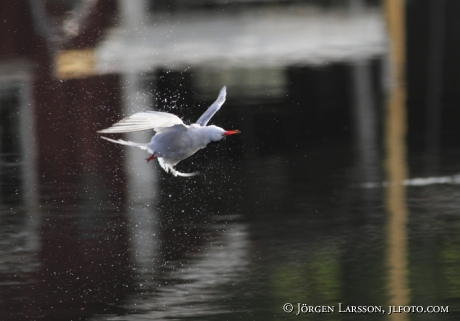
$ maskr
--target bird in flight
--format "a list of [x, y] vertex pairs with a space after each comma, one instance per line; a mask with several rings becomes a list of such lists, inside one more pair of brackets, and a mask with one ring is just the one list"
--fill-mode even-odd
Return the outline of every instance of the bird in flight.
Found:
[[149, 143], [137, 143], [120, 139], [116, 140], [101, 136], [104, 139], [114, 143], [125, 145], [138, 147], [153, 154], [145, 160], [148, 162], [154, 159], [158, 159], [159, 164], [166, 172], [170, 172], [175, 176], [190, 177], [198, 174], [198, 172], [190, 173], [181, 173], [174, 168], [179, 162], [191, 156], [201, 149], [206, 147], [210, 142], [219, 141], [227, 136], [240, 133], [240, 130], [227, 130], [213, 125], [207, 126], [207, 124], [213, 116], [221, 107], [225, 101], [226, 97], [226, 87], [224, 86], [220, 91], [217, 99], [203, 114], [194, 124], [189, 125], [185, 125], [181, 119], [175, 115], [166, 112], [154, 111], [139, 112], [121, 120], [108, 128], [98, 131], [98, 133], [108, 134], [132, 132], [152, 129], [156, 132]]

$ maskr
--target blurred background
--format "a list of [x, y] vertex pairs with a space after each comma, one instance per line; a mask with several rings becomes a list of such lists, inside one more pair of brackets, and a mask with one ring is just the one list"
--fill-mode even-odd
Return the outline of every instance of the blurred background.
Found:
[[[460, 155], [459, 0], [125, 0], [0, 0], [0, 320], [253, 320], [290, 319], [327, 320], [457, 320], [460, 315]], [[223, 85], [227, 86], [227, 101], [210, 123], [229, 129], [239, 129], [243, 133], [210, 146], [176, 166], [181, 172], [200, 171], [202, 175], [191, 178], [174, 177], [163, 172], [156, 162], [146, 163], [147, 152], [102, 141], [95, 132], [135, 112], [151, 109], [171, 112], [192, 124], [216, 98]], [[449, 306], [449, 313], [369, 314], [337, 313], [338, 305], [388, 305]], [[336, 313], [295, 315], [282, 312], [285, 303], [336, 306]], [[153, 132], [126, 134], [125, 139], [147, 143]]]

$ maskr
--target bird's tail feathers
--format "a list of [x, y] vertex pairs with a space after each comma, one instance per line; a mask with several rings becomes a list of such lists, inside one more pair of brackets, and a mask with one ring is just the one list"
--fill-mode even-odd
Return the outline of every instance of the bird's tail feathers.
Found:
[[153, 151], [149, 148], [147, 143], [137, 143], [129, 141], [125, 141], [121, 139], [116, 140], [101, 136], [101, 138], [109, 141], [115, 143], [123, 145], [138, 147], [151, 153], [153, 153]]
[[158, 160], [158, 161], [160, 165], [167, 173], [170, 172], [171, 172], [171, 174], [177, 177], [177, 176], [186, 177], [191, 177], [195, 176], [199, 174], [199, 172], [189, 173], [183, 173], [176, 170], [170, 165], [165, 163], [163, 159], [164, 158], [159, 157]]
[[178, 171], [173, 168], [170, 168], [171, 173], [175, 176], [187, 177], [191, 177], [195, 176], [199, 174], [199, 172], [187, 173], [183, 173]]
[[[162, 157], [158, 157], [158, 160], [160, 165], [167, 173], [171, 172], [172, 175], [176, 176], [187, 177], [191, 177], [199, 174], [199, 172], [189, 173], [183, 173], [176, 170], [170, 164], [166, 164], [163, 159]], [[153, 151], [149, 148], [147, 143], [137, 143], [129, 141], [125, 141], [121, 139], [115, 140], [102, 136], [100, 137], [111, 142], [123, 145], [138, 147], [145, 150], [150, 151], [148, 152], [153, 153]]]

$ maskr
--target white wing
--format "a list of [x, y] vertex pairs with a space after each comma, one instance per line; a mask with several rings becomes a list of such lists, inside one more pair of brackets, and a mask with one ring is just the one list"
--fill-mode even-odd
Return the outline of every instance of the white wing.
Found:
[[181, 125], [185, 126], [182, 120], [176, 116], [172, 114], [164, 112], [154, 111], [148, 111], [146, 112], [141, 112], [125, 118], [108, 128], [98, 131], [98, 133], [120, 133], [140, 131], [144, 130], [153, 129], [158, 132], [165, 128], [171, 127], [175, 125]]
[[129, 141], [125, 141], [121, 139], [116, 140], [101, 136], [101, 138], [109, 141], [115, 143], [123, 145], [138, 147], [144, 150], [146, 150], [150, 153], [152, 154], [154, 152], [149, 148], [147, 143], [137, 143]]
[[224, 86], [220, 91], [220, 92], [217, 99], [205, 112], [197, 121], [196, 124], [203, 126], [206, 126], [209, 121], [213, 116], [221, 107], [225, 101], [226, 97], [226, 86]]

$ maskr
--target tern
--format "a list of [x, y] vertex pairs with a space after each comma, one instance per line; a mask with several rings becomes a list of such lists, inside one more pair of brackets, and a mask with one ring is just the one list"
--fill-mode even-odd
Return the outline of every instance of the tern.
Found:
[[227, 136], [240, 133], [240, 130], [227, 130], [213, 125], [207, 126], [207, 124], [213, 116], [221, 107], [225, 101], [226, 97], [226, 87], [224, 86], [220, 91], [217, 99], [203, 114], [194, 124], [187, 125], [177, 116], [166, 112], [154, 111], [139, 112], [121, 120], [108, 128], [98, 131], [98, 133], [108, 134], [132, 132], [152, 129], [156, 132], [149, 143], [137, 143], [120, 139], [116, 140], [101, 136], [104, 139], [114, 143], [131, 146], [138, 147], [153, 154], [145, 160], [148, 162], [154, 159], [158, 159], [159, 164], [166, 172], [170, 172], [175, 176], [190, 177], [199, 174], [198, 172], [190, 173], [182, 173], [173, 168], [179, 162], [191, 156], [201, 149], [205, 148], [210, 142], [219, 141]]

